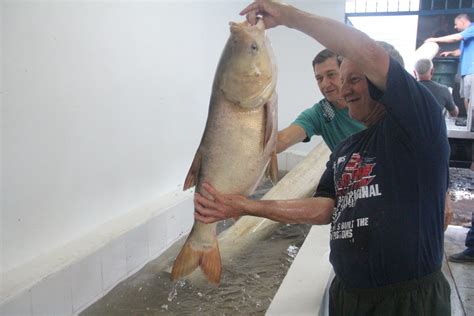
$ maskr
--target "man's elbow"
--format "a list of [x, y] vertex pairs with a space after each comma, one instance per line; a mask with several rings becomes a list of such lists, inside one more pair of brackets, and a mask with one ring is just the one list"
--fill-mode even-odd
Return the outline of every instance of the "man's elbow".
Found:
[[450, 116], [453, 117], [457, 117], [459, 113], [459, 110], [457, 106], [455, 106], [453, 110], [449, 111]]
[[331, 223], [332, 216], [334, 211], [335, 203], [334, 199], [328, 198], [318, 197], [313, 200], [319, 204], [314, 207], [317, 209], [319, 209], [319, 211], [314, 213], [313, 224], [320, 225], [325, 225]]
[[313, 224], [318, 225], [326, 225], [331, 223], [332, 213], [333, 212], [329, 212], [322, 214], [321, 215], [314, 219]]

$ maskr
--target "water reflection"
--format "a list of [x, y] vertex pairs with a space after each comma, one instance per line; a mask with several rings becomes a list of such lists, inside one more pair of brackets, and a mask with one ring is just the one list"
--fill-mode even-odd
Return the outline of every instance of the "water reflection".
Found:
[[310, 225], [282, 225], [268, 238], [257, 242], [243, 253], [224, 264], [221, 283], [219, 287], [203, 283], [194, 284], [188, 280], [181, 280], [177, 282], [171, 282], [169, 278], [169, 269], [182, 243], [175, 245], [157, 259], [149, 263], [140, 271], [114, 288], [110, 293], [84, 311], [81, 315], [194, 315], [198, 314], [209, 315], [263, 315], [270, 304], [289, 267], [293, 261], [309, 230]]

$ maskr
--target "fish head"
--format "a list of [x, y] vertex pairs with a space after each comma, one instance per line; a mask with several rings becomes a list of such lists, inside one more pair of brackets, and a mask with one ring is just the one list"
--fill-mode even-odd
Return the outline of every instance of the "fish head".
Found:
[[230, 36], [220, 60], [217, 77], [219, 78], [218, 82], [219, 88], [227, 100], [245, 109], [253, 109], [262, 105], [267, 102], [273, 93], [276, 83], [276, 65], [272, 48], [265, 34], [265, 27], [261, 19], [256, 25], [252, 25], [245, 21], [240, 23], [230, 22]]

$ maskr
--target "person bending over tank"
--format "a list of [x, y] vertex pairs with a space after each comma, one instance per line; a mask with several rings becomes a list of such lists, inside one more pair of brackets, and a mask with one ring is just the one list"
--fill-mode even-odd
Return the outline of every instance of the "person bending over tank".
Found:
[[447, 110], [450, 116], [455, 117], [459, 114], [459, 110], [455, 103], [451, 93], [448, 87], [444, 85], [438, 83], [431, 80], [434, 73], [434, 69], [432, 61], [429, 59], [419, 59], [415, 64], [415, 75], [418, 81], [424, 85], [434, 96], [440, 105], [442, 110], [445, 109]]
[[434, 37], [426, 39], [425, 42], [446, 43], [451, 43], [460, 42], [460, 48], [453, 51], [442, 52], [440, 55], [443, 57], [451, 56], [460, 57], [461, 84], [460, 91], [460, 96], [464, 99], [464, 103], [467, 113], [469, 110], [469, 104], [471, 99], [474, 98], [474, 24], [472, 24], [468, 15], [463, 13], [455, 17], [454, 24], [454, 28], [460, 33], [457, 33], [440, 37]]

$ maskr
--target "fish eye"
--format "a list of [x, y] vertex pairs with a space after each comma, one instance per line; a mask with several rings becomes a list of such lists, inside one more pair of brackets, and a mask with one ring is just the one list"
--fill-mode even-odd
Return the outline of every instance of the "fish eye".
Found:
[[258, 51], [258, 47], [256, 43], [252, 43], [251, 46], [251, 48], [253, 52], [257, 52]]

